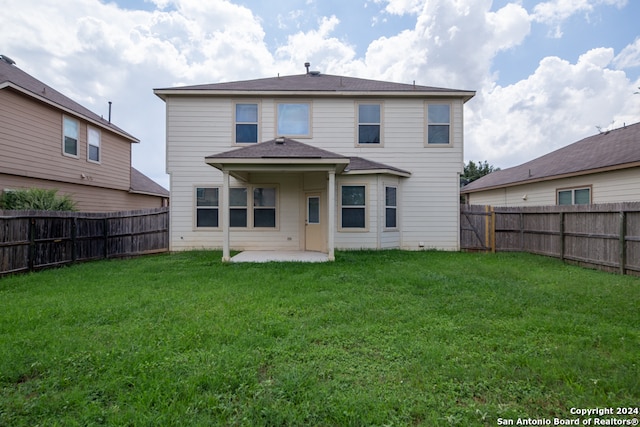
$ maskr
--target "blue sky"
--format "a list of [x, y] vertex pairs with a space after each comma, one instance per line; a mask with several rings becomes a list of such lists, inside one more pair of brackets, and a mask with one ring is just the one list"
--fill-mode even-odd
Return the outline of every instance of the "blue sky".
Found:
[[514, 166], [596, 133], [598, 128], [613, 128], [640, 121], [640, 95], [633, 95], [640, 85], [640, 0], [288, 0], [84, 0], [7, 0], [0, 21], [0, 52], [13, 58], [19, 67], [101, 115], [107, 115], [108, 101], [113, 101], [113, 122], [142, 140], [133, 149], [132, 165], [168, 188], [164, 152], [164, 103], [153, 95], [153, 88], [249, 79], [304, 72], [304, 61], [312, 62], [312, 69], [333, 74], [478, 91], [465, 108], [465, 160], [484, 161], [501, 168]]

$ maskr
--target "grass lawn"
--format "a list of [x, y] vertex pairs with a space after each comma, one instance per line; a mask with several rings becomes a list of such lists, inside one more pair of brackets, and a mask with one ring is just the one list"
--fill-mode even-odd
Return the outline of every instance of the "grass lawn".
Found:
[[552, 259], [524, 254], [484, 254], [386, 251], [338, 252], [336, 263], [221, 264], [219, 252], [198, 251], [133, 259], [93, 262], [60, 269], [0, 279], [0, 426], [81, 426], [104, 425], [149, 426], [266, 425], [357, 426], [362, 425], [491, 426], [517, 419], [577, 418], [570, 408], [638, 407], [640, 403], [640, 279], [581, 269]]

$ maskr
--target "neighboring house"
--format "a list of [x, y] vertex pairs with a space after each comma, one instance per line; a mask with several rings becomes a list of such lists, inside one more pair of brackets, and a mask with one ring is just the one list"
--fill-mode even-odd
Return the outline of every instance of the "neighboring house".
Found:
[[465, 195], [468, 204], [502, 206], [522, 206], [580, 204], [592, 204], [640, 201], [640, 122], [589, 137], [521, 165], [491, 173], [463, 187], [461, 193]]
[[60, 194], [69, 194], [76, 203], [78, 210], [88, 212], [120, 211], [167, 206], [170, 192], [131, 167], [131, 144], [139, 142], [136, 138], [21, 70], [7, 57], [0, 54], [0, 191], [37, 187], [47, 189], [57, 189]]
[[476, 92], [369, 80], [310, 72], [306, 63], [308, 73], [244, 81], [161, 89], [153, 91], [166, 103], [167, 129], [167, 166], [172, 194], [170, 236], [170, 249], [223, 248], [223, 260], [228, 260], [230, 250], [284, 250], [325, 252], [334, 259], [334, 249], [431, 248], [459, 250], [459, 178], [463, 164], [463, 106]]

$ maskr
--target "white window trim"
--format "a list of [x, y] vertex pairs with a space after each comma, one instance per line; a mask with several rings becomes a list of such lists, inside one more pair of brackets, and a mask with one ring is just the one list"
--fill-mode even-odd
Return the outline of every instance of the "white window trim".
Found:
[[[453, 136], [453, 103], [450, 101], [426, 101], [424, 105], [425, 110], [424, 113], [425, 126], [424, 129], [424, 146], [430, 148], [449, 148], [454, 145]], [[443, 125], [446, 124], [449, 126], [449, 144], [443, 144], [429, 143], [429, 125]], [[449, 123], [429, 123], [429, 105], [449, 105]]]
[[[399, 231], [399, 214], [398, 216], [399, 208], [399, 186], [396, 184], [383, 184], [383, 192], [382, 196], [383, 204], [383, 231]], [[387, 208], [391, 208], [395, 209], [396, 215], [395, 214], [396, 223], [396, 227], [387, 227], [386, 222], [386, 214]], [[395, 206], [391, 206], [387, 205], [386, 198], [386, 194], [387, 188], [395, 188], [396, 192], [396, 202]]]
[[[80, 147], [80, 121], [76, 119], [69, 116], [63, 115], [62, 124], [62, 145], [61, 147], [63, 155], [69, 157], [79, 159]], [[65, 120], [74, 121], [77, 125], [78, 132], [76, 138], [76, 149], [77, 153], [74, 155], [65, 151]]]
[[[250, 209], [249, 190], [249, 186], [231, 186], [229, 189], [229, 199], [227, 202], [227, 208], [229, 211], [229, 228], [233, 230], [244, 230], [249, 229], [250, 219]], [[231, 209], [244, 209], [247, 211], [246, 218], [247, 224], [245, 227], [231, 226]], [[246, 194], [245, 205], [241, 206], [231, 205], [231, 194], [233, 189], [246, 189]]]
[[[355, 102], [355, 147], [384, 147], [384, 124], [384, 102], [381, 100], [371, 100], [369, 101]], [[359, 143], [359, 125], [361, 124], [359, 116], [359, 105], [380, 105], [380, 121], [381, 122], [377, 123], [380, 127], [380, 143]], [[376, 124], [376, 123], [361, 123], [364, 124]]]
[[[102, 137], [100, 129], [91, 126], [87, 126], [87, 161], [96, 164], [100, 164], [102, 160], [102, 144], [101, 137]], [[92, 130], [96, 132], [98, 136], [98, 160], [90, 159], [90, 147], [95, 145], [91, 143], [90, 137], [90, 133]]]
[[[261, 127], [262, 111], [261, 104], [260, 100], [250, 99], [245, 100], [233, 100], [232, 112], [233, 116], [232, 125], [232, 145], [243, 146], [254, 145], [261, 142], [261, 137], [262, 125]], [[257, 110], [257, 140], [255, 143], [247, 142], [236, 142], [236, 125], [238, 124], [236, 120], [236, 104], [257, 104]], [[250, 122], [245, 122], [248, 124]]]
[[[294, 139], [311, 139], [313, 136], [313, 102], [310, 100], [276, 100], [274, 106], [274, 138], [282, 137], [286, 137]], [[278, 134], [278, 107], [282, 104], [301, 104], [308, 105], [308, 124], [309, 130], [308, 134]]]
[[[251, 184], [244, 186], [233, 186], [229, 188], [242, 188], [247, 190], [247, 205], [243, 207], [237, 206], [233, 207], [228, 203], [227, 209], [237, 208], [235, 209], [243, 208], [247, 210], [247, 227], [230, 227], [231, 230], [244, 230], [267, 231], [280, 231], [280, 226], [279, 222], [280, 216], [280, 189], [278, 184]], [[272, 188], [276, 190], [275, 203], [275, 227], [254, 227], [254, 209], [270, 209], [273, 207], [255, 207], [253, 200], [253, 191], [257, 188]]]
[[[218, 202], [218, 206], [204, 207], [198, 207], [197, 202], [197, 192], [198, 188], [213, 188], [218, 190], [218, 201], [222, 195], [222, 190], [219, 185], [205, 184], [197, 184], [193, 186], [193, 231], [220, 231], [221, 229], [220, 202]], [[199, 227], [197, 223], [197, 213], [198, 209], [218, 209], [218, 227]]]
[[[593, 190], [591, 184], [586, 186], [570, 187], [564, 188], [560, 188], [556, 189], [556, 205], [561, 206], [576, 206], [575, 199], [575, 192], [579, 190], [589, 190], [589, 204], [593, 204], [592, 203]], [[560, 200], [559, 200], [561, 192], [566, 192], [570, 190], [572, 199], [570, 205], [560, 205]]]
[[[358, 233], [369, 232], [370, 223], [369, 219], [370, 199], [369, 184], [360, 182], [346, 182], [340, 184], [337, 196], [338, 202], [338, 231], [348, 233]], [[342, 195], [343, 187], [350, 187], [353, 186], [363, 186], [365, 193], [364, 215], [365, 221], [364, 228], [360, 228], [342, 227], [342, 211], [343, 207], [342, 202]], [[345, 208], [351, 207], [355, 208], [355, 206], [350, 206]]]

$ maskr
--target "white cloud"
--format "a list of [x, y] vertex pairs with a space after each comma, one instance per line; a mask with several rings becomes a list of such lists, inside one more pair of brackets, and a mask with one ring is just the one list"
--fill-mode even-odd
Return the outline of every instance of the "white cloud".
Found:
[[385, 8], [385, 11], [391, 14], [399, 15], [410, 14], [414, 14], [419, 12], [423, 0], [376, 0], [375, 3], [382, 3], [386, 1], [387, 4]]
[[637, 37], [633, 43], [627, 46], [618, 54], [614, 60], [614, 63], [618, 69], [622, 69], [636, 67], [640, 67], [640, 37]]
[[495, 12], [491, 12], [491, 0], [461, 0], [454, 2], [442, 0], [434, 0], [423, 4], [423, 8], [419, 11], [414, 28], [405, 30], [391, 37], [383, 37], [371, 42], [365, 56], [363, 64], [357, 64], [356, 70], [364, 70], [369, 77], [408, 82], [415, 80], [421, 84], [472, 89], [483, 86], [491, 77], [489, 73], [491, 63], [497, 52], [519, 45], [530, 32], [530, 19], [525, 9], [515, 4], [509, 4]]
[[593, 11], [596, 6], [604, 5], [622, 7], [626, 5], [628, 0], [552, 0], [539, 3], [534, 7], [532, 17], [535, 21], [547, 24], [553, 27], [548, 36], [555, 38], [561, 38], [563, 34], [561, 27], [564, 21], [574, 15], [580, 13], [586, 14], [588, 20], [588, 14]]
[[[633, 85], [623, 72], [608, 68], [614, 56], [613, 49], [600, 48], [591, 50], [582, 55], [575, 64], [557, 57], [548, 57], [543, 59], [533, 74], [518, 83], [504, 87], [497, 86], [480, 94], [480, 105], [474, 105], [467, 117], [467, 156], [472, 159], [490, 159], [492, 164], [502, 167], [510, 167], [527, 161], [595, 133], [597, 125], [606, 128], [613, 122], [617, 126], [638, 121], [633, 112], [633, 101], [630, 96]], [[640, 102], [636, 102], [636, 112]]]
[[534, 8], [533, 16], [536, 21], [553, 24], [563, 21], [575, 14], [580, 13], [588, 13], [593, 11], [595, 7], [600, 5], [615, 6], [620, 8], [626, 5], [628, 0], [552, 0], [546, 2], [538, 3]]
[[334, 72], [342, 68], [342, 64], [352, 61], [355, 56], [355, 51], [353, 47], [331, 35], [340, 22], [335, 16], [321, 18], [318, 24], [318, 29], [305, 32], [299, 32], [288, 37], [287, 44], [278, 48], [275, 53], [279, 66], [288, 71], [297, 74], [303, 71], [302, 65], [306, 62], [311, 62], [312, 68]]

